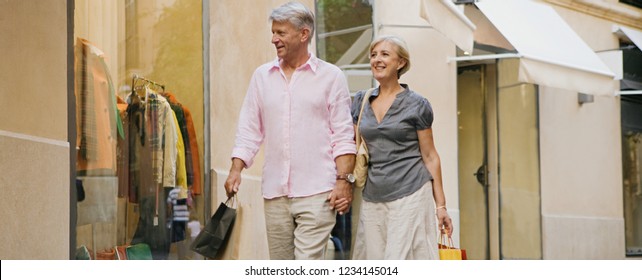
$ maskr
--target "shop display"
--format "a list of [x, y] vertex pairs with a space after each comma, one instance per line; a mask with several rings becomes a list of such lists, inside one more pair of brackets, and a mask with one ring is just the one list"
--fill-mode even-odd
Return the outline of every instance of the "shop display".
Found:
[[78, 203], [77, 243], [80, 248], [88, 248], [90, 259], [132, 259], [122, 254], [117, 254], [119, 246], [128, 250], [134, 246], [148, 248], [153, 259], [169, 259], [172, 244], [186, 240], [186, 228], [192, 203], [192, 195], [201, 193], [198, 148], [194, 125], [189, 110], [181, 104], [173, 93], [165, 91], [165, 86], [134, 73], [131, 83], [131, 91], [124, 99], [116, 96], [103, 53], [89, 41], [78, 38], [76, 52], [76, 64], [77, 152], [77, 163], [78, 185], [85, 193], [84, 201]]

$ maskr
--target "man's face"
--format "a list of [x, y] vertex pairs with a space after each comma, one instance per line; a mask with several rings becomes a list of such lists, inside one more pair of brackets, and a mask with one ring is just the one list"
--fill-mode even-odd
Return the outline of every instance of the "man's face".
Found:
[[272, 43], [275, 45], [278, 57], [284, 60], [287, 60], [295, 55], [302, 48], [306, 48], [307, 38], [304, 34], [306, 29], [297, 30], [290, 22], [279, 22], [273, 21], [272, 26]]

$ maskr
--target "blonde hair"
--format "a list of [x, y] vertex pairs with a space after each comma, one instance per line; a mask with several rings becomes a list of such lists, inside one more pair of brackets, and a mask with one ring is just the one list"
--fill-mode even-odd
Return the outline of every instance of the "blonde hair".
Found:
[[398, 56], [406, 62], [404, 66], [398, 70], [397, 74], [398, 78], [409, 70], [411, 65], [409, 53], [407, 45], [405, 41], [401, 38], [397, 36], [391, 35], [384, 35], [376, 38], [370, 45], [370, 54], [375, 46], [380, 43], [385, 41], [391, 43], [396, 46], [397, 51], [396, 52]]

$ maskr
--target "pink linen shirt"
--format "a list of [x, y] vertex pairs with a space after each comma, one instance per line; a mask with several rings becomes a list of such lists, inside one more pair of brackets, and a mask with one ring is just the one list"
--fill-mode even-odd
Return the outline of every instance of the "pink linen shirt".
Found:
[[278, 58], [257, 68], [252, 76], [240, 114], [235, 146], [231, 156], [243, 160], [247, 168], [253, 165], [253, 160], [261, 145], [265, 145], [265, 160], [263, 168], [262, 187], [263, 197], [267, 199], [285, 196], [290, 197], [305, 197], [329, 191], [335, 187], [337, 174], [335, 158], [341, 155], [356, 153], [352, 120], [350, 112], [350, 98], [346, 78], [339, 68], [310, 54], [308, 61], [294, 71], [289, 82], [281, 68]]

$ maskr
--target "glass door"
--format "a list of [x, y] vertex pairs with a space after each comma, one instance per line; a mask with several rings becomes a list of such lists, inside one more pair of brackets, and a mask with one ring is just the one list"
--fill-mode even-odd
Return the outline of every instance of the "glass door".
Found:
[[458, 75], [458, 94], [457, 98], [458, 110], [458, 142], [459, 158], [458, 162], [459, 180], [459, 195], [461, 235], [461, 247], [467, 249], [468, 259], [489, 259], [489, 246], [488, 175], [486, 132], [486, 104], [485, 100], [486, 92], [484, 88], [484, 64], [459, 68]]
[[542, 259], [539, 166], [539, 153], [538, 102], [537, 87], [532, 84], [524, 84], [517, 80], [517, 60], [501, 60], [485, 64], [460, 66], [458, 74], [458, 151], [461, 242], [461, 247], [467, 249], [469, 259]]

